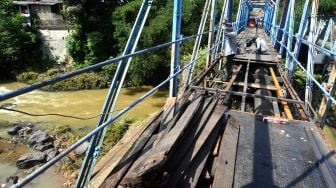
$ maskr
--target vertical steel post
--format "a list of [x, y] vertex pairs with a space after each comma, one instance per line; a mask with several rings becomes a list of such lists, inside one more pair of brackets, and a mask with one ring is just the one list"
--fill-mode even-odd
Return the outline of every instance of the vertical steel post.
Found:
[[241, 18], [242, 5], [242, 1], [244, 0], [240, 0], [239, 3], [238, 12], [237, 10], [236, 25], [236, 31], [238, 34], [240, 26], [241, 22], [240, 24]]
[[328, 23], [328, 25], [325, 33], [323, 39], [321, 46], [324, 47], [326, 42], [331, 35], [331, 39], [333, 36], [331, 34], [331, 32], [333, 28], [333, 21], [331, 18]]
[[[287, 16], [286, 11], [288, 11], [289, 1], [291, 0], [285, 0], [284, 3], [283, 9], [282, 11], [281, 20], [279, 25], [277, 29], [276, 30], [276, 40], [281, 41], [282, 37], [283, 37], [284, 33], [281, 29], [284, 29], [285, 27], [286, 22], [287, 20]], [[279, 49], [281, 46], [280, 44], [276, 42], [275, 44], [275, 48]]]
[[[290, 6], [292, 1], [293, 0], [288, 0], [289, 2], [289, 3], [286, 10], [285, 9], [286, 14], [286, 18], [284, 27], [282, 28], [283, 30], [282, 34], [282, 38], [281, 43], [285, 45], [286, 45], [286, 40], [288, 36], [289, 29], [290, 15], [291, 9], [295, 8]], [[284, 46], [282, 45], [281, 44], [279, 52], [282, 57], [283, 54]]]
[[292, 45], [294, 30], [294, 17], [295, 15], [294, 10], [295, 4], [295, 0], [291, 0], [290, 5], [290, 7], [292, 7], [290, 11], [289, 20], [289, 26], [288, 33], [287, 44], [286, 57], [285, 68], [286, 72], [286, 76], [288, 76], [288, 71], [289, 65], [292, 60], [290, 56], [290, 54], [292, 50]]
[[[307, 67], [307, 72], [311, 74], [312, 75], [314, 75], [314, 56], [315, 52], [313, 44], [315, 43], [315, 39], [317, 32], [317, 27], [316, 29], [317, 23], [317, 18], [316, 18], [318, 11], [318, 5], [317, 0], [313, 0], [312, 3], [312, 7], [310, 23], [310, 29], [308, 41], [312, 44], [309, 44], [308, 56]], [[308, 103], [310, 103], [312, 99], [312, 91], [313, 83], [312, 79], [308, 76], [307, 75], [306, 84], [305, 95], [305, 99], [306, 109], [308, 107]]]
[[[220, 20], [217, 28], [218, 28], [216, 35], [215, 43], [218, 44], [220, 42], [223, 31], [222, 27], [222, 23], [224, 19], [225, 12], [226, 0], [224, 0], [222, 8]], [[219, 45], [216, 47], [215, 54], [217, 54], [219, 50], [220, 50], [222, 46], [220, 45]]]
[[[301, 18], [299, 29], [297, 33], [296, 43], [295, 44], [294, 51], [294, 55], [295, 59], [297, 59], [299, 55], [302, 42], [303, 36], [304, 38], [305, 31], [307, 27], [308, 23], [308, 14], [309, 4], [310, 0], [306, 0], [304, 6]], [[292, 79], [292, 75], [294, 70], [295, 70], [297, 62], [292, 59], [290, 66], [289, 64], [288, 79], [290, 80]]]
[[271, 14], [271, 16], [268, 22], [269, 25], [268, 26], [269, 33], [271, 33], [272, 25], [273, 18], [275, 17], [275, 5], [272, 5]]
[[271, 38], [273, 46], [275, 46], [276, 42], [276, 25], [278, 13], [279, 3], [280, 0], [276, 0], [276, 3], [273, 15], [271, 29]]
[[[128, 68], [132, 58], [129, 58], [119, 62], [118, 67], [115, 74], [111, 85], [105, 102], [102, 111], [102, 115], [99, 120], [97, 126], [101, 125], [108, 120], [112, 116], [111, 112], [113, 112], [122, 86], [126, 76]], [[99, 132], [92, 138], [81, 168], [81, 170], [77, 179], [76, 187], [87, 187], [91, 177], [97, 158], [99, 154], [102, 143], [106, 132], [106, 128]], [[144, 0], [138, 14], [125, 48], [123, 55], [130, 54], [134, 52], [147, 17], [153, 0]]]
[[233, 3], [232, 5], [232, 0], [226, 0], [225, 16], [225, 18], [228, 22], [232, 22], [232, 7]]
[[[198, 29], [198, 33], [196, 34], [200, 34], [203, 33], [205, 26], [205, 25], [207, 18], [210, 6], [210, 4], [211, 0], [206, 0], [204, 7], [200, 24]], [[201, 44], [202, 36], [203, 35], [198, 35], [196, 38], [193, 50], [192, 56], [190, 62], [194, 61], [196, 58]], [[187, 81], [186, 80], [186, 85], [190, 83], [192, 79], [193, 73], [195, 67], [195, 63], [193, 63], [193, 64], [190, 68]]]
[[[216, 10], [217, 0], [212, 0], [211, 3], [211, 14], [209, 26], [210, 31], [208, 37], [208, 49], [211, 49], [213, 45], [215, 33], [216, 27]], [[206, 62], [206, 67], [207, 69], [214, 58], [215, 50], [212, 50], [212, 52], [208, 54]], [[219, 32], [218, 30], [217, 32]]]
[[[173, 15], [172, 34], [172, 41], [175, 41], [180, 39], [181, 33], [182, 11], [182, 0], [174, 0]], [[172, 44], [171, 56], [171, 60], [170, 75], [173, 76], [178, 70], [179, 66], [180, 52], [179, 54], [180, 48], [180, 42], [176, 42]], [[176, 97], [177, 93], [177, 89], [178, 85], [177, 81], [177, 77], [174, 77], [174, 78], [170, 80], [170, 85], [169, 96], [172, 97]]]

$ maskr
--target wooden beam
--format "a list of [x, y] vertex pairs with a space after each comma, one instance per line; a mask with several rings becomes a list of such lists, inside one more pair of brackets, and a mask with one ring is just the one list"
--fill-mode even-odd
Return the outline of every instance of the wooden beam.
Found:
[[197, 86], [191, 86], [192, 89], [199, 90], [204, 90], [208, 92], [216, 94], [221, 93], [227, 93], [238, 96], [242, 96], [246, 95], [247, 97], [256, 98], [261, 98], [266, 99], [272, 101], [285, 102], [297, 104], [301, 104], [303, 103], [302, 101], [292, 100], [293, 99], [280, 98], [268, 96], [255, 94], [247, 93], [232, 91], [225, 91], [221, 89], [207, 88], [205, 88]]
[[[179, 181], [176, 187], [192, 187], [196, 187], [199, 178], [205, 166], [207, 160], [215, 143], [217, 136], [219, 130], [221, 126], [221, 120], [227, 108], [228, 107], [218, 104], [215, 109], [210, 118], [207, 122], [202, 132], [195, 142], [193, 147], [190, 148], [191, 156], [192, 156], [188, 162], [190, 163], [189, 167], [185, 170], [181, 172], [182, 171], [177, 171], [178, 173], [182, 173], [182, 178], [179, 178]], [[169, 187], [175, 187], [170, 181], [169, 183]], [[171, 179], [174, 180], [174, 178]]]
[[[269, 68], [270, 70], [271, 76], [272, 74], [273, 81], [277, 90], [276, 89], [278, 97], [283, 98], [285, 98], [283, 93], [282, 92], [280, 85], [273, 69], [274, 68]], [[286, 114], [287, 119], [292, 120], [293, 118], [293, 117], [287, 102], [283, 101], [284, 102], [281, 102], [284, 108], [285, 116]]]
[[230, 188], [233, 186], [235, 169], [236, 153], [238, 142], [240, 125], [237, 121], [237, 120], [232, 117], [230, 117], [226, 126], [223, 137], [220, 147], [220, 152], [218, 157], [216, 161], [216, 168], [213, 183], [211, 187], [216, 188]]
[[[258, 83], [247, 83], [247, 87], [259, 89], [261, 89], [274, 90], [274, 91], [276, 90], [275, 86], [271, 85], [267, 85]], [[218, 80], [206, 80], [209, 82], [219, 83], [223, 84], [227, 84], [229, 82], [225, 82]], [[233, 85], [235, 86], [239, 86], [244, 87], [244, 82], [234, 82]]]
[[174, 148], [178, 143], [179, 140], [182, 136], [186, 130], [188, 125], [192, 120], [197, 112], [202, 100], [203, 100], [203, 96], [201, 95], [191, 101], [193, 102], [189, 105], [185, 111], [176, 123], [172, 130], [162, 137], [162, 138], [148, 154], [146, 158], [136, 167], [135, 167], [133, 171], [130, 175], [127, 183], [133, 184], [134, 183], [137, 185], [141, 184], [145, 181], [145, 178], [154, 178], [151, 176], [148, 177], [149, 174], [156, 174], [160, 167], [165, 164], [168, 155], [170, 155]]
[[[290, 94], [291, 98], [302, 102], [302, 101], [298, 95], [295, 90], [289, 82], [286, 77], [285, 77], [280, 73], [281, 76], [283, 80], [284, 85], [285, 85], [288, 90], [289, 94]], [[308, 116], [308, 112], [307, 112], [303, 103], [299, 103], [301, 104], [295, 104], [298, 109], [299, 112], [301, 116], [304, 120], [308, 120], [309, 119]]]
[[[325, 86], [325, 90], [329, 92], [330, 93], [334, 90], [336, 83], [335, 85], [336, 77], [336, 64], [333, 64], [332, 67], [332, 69], [329, 76], [328, 82]], [[319, 107], [319, 112], [318, 112], [320, 117], [323, 117], [326, 112], [327, 97], [324, 96], [321, 102], [320, 109]]]
[[148, 141], [152, 136], [154, 132], [155, 131], [156, 131], [160, 124], [160, 119], [156, 119], [140, 136], [133, 144], [131, 148], [128, 151], [123, 157], [122, 159], [118, 164], [112, 171], [101, 186], [99, 187], [117, 187], [128, 170], [133, 163], [138, 157], [140, 153], [145, 146]]
[[105, 180], [116, 166], [119, 164], [123, 157], [132, 146], [133, 144], [132, 140], [139, 137], [155, 120], [159, 119], [161, 114], [162, 114], [162, 110], [161, 112], [157, 113], [153, 116], [150, 119], [147, 124], [142, 126], [138, 126], [136, 129], [131, 132], [126, 134], [96, 165], [92, 178], [90, 182], [90, 186], [95, 187], [99, 187]]

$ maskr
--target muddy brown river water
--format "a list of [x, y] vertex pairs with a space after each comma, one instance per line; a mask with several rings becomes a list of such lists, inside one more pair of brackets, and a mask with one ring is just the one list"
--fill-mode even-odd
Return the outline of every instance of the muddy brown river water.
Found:
[[[0, 102], [0, 106], [4, 105], [8, 108], [19, 110], [35, 114], [43, 114], [54, 113], [80, 117], [91, 117], [99, 114], [108, 91], [106, 88], [101, 90], [86, 90], [66, 92], [53, 92], [35, 91], [4, 101]], [[70, 125], [74, 130], [84, 127], [92, 128], [96, 126], [98, 118], [94, 118], [89, 120], [83, 120], [73, 119], [56, 116], [52, 116], [36, 117], [8, 111], [0, 110], [0, 121], [7, 121], [11, 122], [20, 121], [36, 123], [40, 129], [45, 129], [50, 126], [65, 125]], [[7, 143], [0, 139], [0, 182], [4, 182], [6, 178], [11, 175], [16, 174], [22, 177], [24, 176], [23, 171], [16, 168], [15, 163], [18, 158], [23, 154], [29, 152], [31, 149], [23, 145], [13, 144]], [[146, 100], [131, 110], [121, 118], [129, 118], [137, 120], [142, 120], [146, 118], [151, 114], [159, 110], [164, 104], [168, 95], [167, 90], [157, 92]], [[144, 94], [153, 87], [148, 86], [134, 87], [122, 89], [116, 109], [121, 109]], [[34, 181], [31, 187], [52, 187], [50, 188], [62, 187], [64, 179], [52, 169], [42, 175]], [[15, 82], [9, 83], [0, 83], [0, 93], [4, 93], [24, 86], [23, 84]], [[9, 137], [6, 132], [8, 128], [0, 127], [0, 137], [5, 138]]]

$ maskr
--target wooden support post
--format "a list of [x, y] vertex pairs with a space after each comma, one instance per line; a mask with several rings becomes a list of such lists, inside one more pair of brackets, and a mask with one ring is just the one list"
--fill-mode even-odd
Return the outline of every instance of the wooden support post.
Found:
[[[336, 64], [333, 64], [332, 67], [328, 81], [328, 82], [325, 87], [326, 91], [329, 91], [329, 93], [333, 93], [333, 90], [335, 90], [336, 73]], [[328, 100], [327, 97], [324, 96], [321, 103], [319, 111], [319, 115], [320, 117], [324, 117], [328, 111], [327, 106], [331, 106], [326, 104]], [[323, 126], [322, 124], [321, 126]]]
[[[274, 71], [273, 68], [270, 68], [270, 72], [272, 76], [273, 80], [274, 83], [276, 88], [277, 88], [277, 93], [278, 97], [283, 98], [284, 98], [284, 96], [281, 90], [281, 88], [278, 81]], [[285, 116], [286, 114], [287, 119], [292, 120], [293, 118], [293, 117], [287, 102], [281, 102], [284, 108]]]
[[[291, 98], [299, 101], [302, 102], [300, 98], [297, 93], [296, 93], [294, 88], [292, 86], [287, 79], [287, 78], [282, 75], [281, 76], [283, 80], [284, 85], [285, 83], [286, 88], [288, 88], [288, 93], [290, 94]], [[304, 120], [307, 120], [311, 118], [309, 117], [308, 119], [308, 113], [303, 104], [304, 103], [298, 103], [296, 104], [295, 104], [301, 116]]]

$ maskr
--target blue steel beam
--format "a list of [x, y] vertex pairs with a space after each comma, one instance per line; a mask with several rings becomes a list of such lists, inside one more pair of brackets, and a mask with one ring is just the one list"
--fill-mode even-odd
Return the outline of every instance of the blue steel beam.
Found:
[[[182, 0], [174, 0], [173, 15], [172, 34], [172, 41], [175, 41], [181, 38], [181, 32], [182, 12]], [[172, 44], [171, 56], [171, 60], [170, 75], [174, 75], [178, 70], [179, 69], [180, 49], [180, 43], [176, 42]], [[176, 76], [175, 78], [171, 79], [170, 82], [169, 96], [172, 97], [176, 97], [177, 94], [178, 80]]]
[[[292, 52], [289, 53], [289, 54], [291, 57], [296, 63], [299, 67], [306, 75], [306, 76], [310, 78], [312, 82], [311, 83], [311, 84], [315, 83], [315, 84], [322, 92], [329, 101], [330, 99], [332, 103], [336, 105], [336, 99], [332, 97], [330, 93], [327, 91], [325, 89], [314, 77], [308, 70], [304, 68], [302, 64], [297, 60]], [[277, 43], [282, 46], [287, 50], [287, 48], [285, 44], [281, 43], [281, 41], [277, 40], [276, 41]], [[336, 50], [335, 51], [336, 53]]]
[[[317, 1], [319, 0], [312, 0], [311, 16], [310, 25], [310, 29], [308, 41], [311, 43], [315, 44], [315, 39], [317, 34], [317, 30], [316, 25], [317, 27], [317, 21], [316, 17], [317, 15], [318, 5]], [[314, 73], [314, 56], [315, 52], [314, 47], [313, 45], [309, 44], [308, 56], [307, 65], [307, 73], [311, 74], [312, 76]], [[312, 92], [313, 82], [311, 77], [307, 77], [306, 80], [305, 99], [305, 101], [306, 105], [311, 102], [312, 98]]]
[[242, 7], [243, 0], [239, 0], [239, 4], [236, 18], [236, 22], [237, 24], [235, 29], [237, 33], [238, 31], [239, 33], [240, 23], [241, 19]]
[[289, 15], [289, 25], [287, 41], [286, 59], [285, 66], [286, 74], [288, 77], [288, 68], [291, 61], [292, 61], [289, 54], [292, 50], [292, 46], [294, 30], [294, 16], [295, 0], [291, 0], [290, 3], [290, 7], [291, 7]]
[[[287, 16], [286, 11], [290, 8], [288, 7], [289, 5], [289, 0], [285, 0], [285, 3], [282, 11], [281, 20], [279, 26], [279, 27], [276, 32], [276, 40], [281, 40], [284, 32], [280, 29], [284, 29], [285, 27], [286, 22], [287, 18]], [[281, 46], [282, 45], [276, 44], [276, 47], [278, 50]]]
[[[297, 34], [296, 41], [294, 49], [294, 54], [295, 58], [298, 58], [302, 42], [302, 38], [304, 37], [305, 30], [307, 27], [308, 23], [307, 19], [308, 15], [309, 10], [308, 12], [309, 4], [310, 0], [306, 0], [304, 6], [301, 18], [299, 29]], [[296, 66], [296, 62], [292, 60], [289, 67], [288, 76], [289, 80], [291, 80], [293, 71], [295, 70]]]
[[[97, 125], [98, 127], [105, 123], [110, 116], [114, 109], [117, 102], [120, 91], [123, 84], [132, 58], [130, 58], [121, 61], [118, 66], [111, 85], [105, 102], [102, 111], [101, 116], [99, 120]], [[106, 128], [94, 135], [91, 141], [87, 151], [76, 183], [76, 187], [87, 187], [95, 165], [98, 156], [106, 133]], [[123, 53], [123, 55], [130, 54], [134, 52], [141, 34], [144, 25], [148, 15], [150, 9], [152, 4], [152, 0], [144, 0], [140, 9], [138, 15]]]
[[[220, 19], [219, 23], [217, 27], [217, 31], [216, 36], [215, 43], [218, 43], [220, 41], [223, 31], [222, 27], [222, 23], [224, 19], [225, 14], [226, 0], [224, 0], [221, 13]], [[221, 48], [223, 46], [219, 45], [218, 45], [215, 51], [215, 54], [217, 54]]]
[[280, 0], [276, 0], [275, 8], [274, 10], [271, 26], [271, 38], [273, 46], [275, 46], [275, 41], [276, 37], [275, 37], [277, 32], [276, 29], [276, 22], [278, 17], [278, 13], [279, 3]]
[[[223, 16], [220, 24], [221, 30], [220, 34], [220, 38], [222, 42], [221, 49], [224, 49], [225, 45], [224, 47], [225, 41], [224, 32], [225, 32], [222, 27], [222, 24], [225, 19], [227, 23], [228, 22], [232, 22], [232, 13], [231, 15], [232, 11], [231, 12], [232, 8], [232, 0], [225, 0], [223, 4], [222, 14]], [[219, 68], [221, 68], [221, 61], [220, 64]]]
[[[286, 0], [288, 1], [288, 5], [286, 10], [285, 11], [286, 17], [285, 24], [283, 28], [285, 32], [282, 33], [282, 43], [286, 43], [287, 42], [286, 38], [287, 40], [287, 35], [286, 32], [287, 34], [289, 30], [290, 14], [292, 8], [295, 8], [290, 6], [292, 1], [294, 0]], [[283, 54], [283, 50], [284, 50], [283, 46], [281, 46], [279, 52], [282, 57]]]
[[322, 47], [326, 46], [325, 45], [325, 44], [330, 36], [332, 37], [331, 32], [333, 28], [333, 21], [331, 18], [328, 23], [328, 25], [324, 35], [323, 40], [321, 46]]
[[[329, 49], [322, 47], [321, 46], [311, 42], [305, 39], [301, 39], [304, 44], [308, 45], [312, 45], [314, 49], [332, 58], [335, 58], [336, 56], [336, 52], [333, 51]], [[287, 34], [289, 33], [284, 31], [285, 30], [279, 29], [278, 30], [283, 32]], [[298, 38], [298, 36], [297, 35], [293, 35], [293, 37]], [[304, 32], [305, 33], [306, 33], [307, 27], [306, 28]], [[277, 42], [279, 44], [281, 44], [281, 42], [278, 42], [278, 39]], [[315, 37], [314, 41], [316, 39]], [[274, 26], [277, 27], [279, 26]]]
[[[211, 0], [206, 0], [203, 11], [200, 24], [198, 30], [198, 34], [203, 32], [204, 30], [207, 18], [210, 6], [210, 4]], [[196, 37], [195, 43], [194, 46], [192, 55], [191, 60], [192, 61], [196, 58], [201, 44], [202, 36], [201, 34], [200, 36]], [[188, 75], [186, 82], [186, 87], [189, 83], [190, 84], [193, 74], [195, 66], [195, 64], [193, 64], [190, 69]]]
[[225, 14], [224, 12], [225, 16], [224, 17], [228, 22], [232, 22], [232, 11], [233, 5], [232, 0], [226, 0]]
[[[217, 0], [212, 0], [211, 3], [211, 13], [210, 22], [209, 26], [210, 30], [208, 38], [208, 47], [209, 49], [213, 46], [215, 33], [214, 32], [216, 29], [216, 14]], [[212, 51], [212, 52], [208, 54], [206, 62], [206, 68], [208, 68], [210, 64], [215, 57], [215, 51]]]

